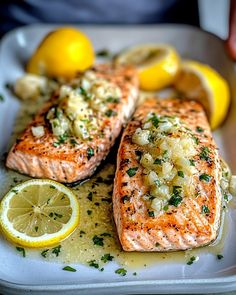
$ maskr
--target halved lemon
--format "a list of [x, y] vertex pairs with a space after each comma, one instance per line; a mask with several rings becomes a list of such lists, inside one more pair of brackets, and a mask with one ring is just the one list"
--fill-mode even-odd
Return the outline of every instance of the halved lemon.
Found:
[[43, 39], [34, 53], [28, 62], [27, 67], [27, 72], [34, 74], [43, 75], [51, 77], [57, 77], [72, 78], [78, 72], [84, 71], [91, 66], [94, 62], [95, 57], [93, 47], [91, 42], [87, 36], [83, 33], [75, 28], [67, 27], [63, 27], [51, 32]]
[[7, 239], [17, 244], [28, 247], [43, 247], [52, 245], [58, 243], [72, 233], [79, 223], [79, 204], [77, 198], [68, 188], [61, 184], [51, 180], [43, 179], [33, 179], [18, 185], [9, 191], [1, 201], [0, 214], [0, 222], [1, 228]]
[[150, 91], [154, 91], [170, 85], [173, 83], [179, 68], [179, 63], [180, 59], [175, 49], [169, 45], [161, 44], [145, 44], [143, 45], [139, 45], [128, 49], [120, 53], [115, 60], [116, 63], [121, 64], [130, 64], [136, 66], [138, 70], [140, 83], [140, 88], [144, 90]]
[[212, 130], [213, 129], [217, 128], [223, 121], [226, 117], [230, 101], [230, 95], [228, 83], [226, 81], [222, 76], [209, 66], [195, 61], [184, 61], [181, 66], [179, 73], [175, 81], [175, 85], [176, 89], [186, 96], [186, 98], [193, 99], [199, 101], [204, 106], [208, 116]]

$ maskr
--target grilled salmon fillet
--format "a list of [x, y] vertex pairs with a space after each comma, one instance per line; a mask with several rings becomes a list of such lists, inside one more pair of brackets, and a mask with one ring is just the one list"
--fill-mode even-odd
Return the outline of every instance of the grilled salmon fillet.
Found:
[[[162, 100], [148, 99], [135, 111], [133, 118], [127, 126], [123, 134], [119, 149], [117, 161], [117, 168], [114, 183], [113, 202], [114, 218], [122, 247], [126, 251], [165, 251], [184, 250], [207, 245], [216, 239], [220, 223], [222, 196], [220, 187], [221, 171], [221, 164], [216, 145], [212, 137], [206, 116], [201, 105], [194, 101], [173, 99]], [[145, 137], [149, 126], [153, 132], [148, 134], [149, 138]], [[137, 138], [141, 133], [141, 138]]]
[[[136, 71], [131, 67], [114, 67], [108, 64], [104, 64], [97, 66], [90, 71], [98, 80], [102, 79], [107, 81], [120, 89], [121, 95], [119, 101], [109, 97], [106, 104], [108, 111], [100, 112], [94, 111], [97, 121], [95, 130], [92, 129], [88, 139], [82, 140], [78, 137], [66, 138], [61, 136], [59, 139], [53, 133], [50, 125], [47, 119], [47, 114], [50, 108], [57, 103], [57, 97], [54, 96], [35, 117], [34, 119], [11, 149], [8, 155], [6, 163], [7, 167], [29, 175], [33, 177], [48, 178], [62, 182], [71, 183], [83, 179], [92, 175], [99, 164], [105, 158], [124, 125], [133, 112], [138, 96], [138, 79]], [[37, 139], [32, 133], [32, 127], [37, 126], [44, 126], [44, 135]], [[90, 116], [88, 120], [93, 120]]]

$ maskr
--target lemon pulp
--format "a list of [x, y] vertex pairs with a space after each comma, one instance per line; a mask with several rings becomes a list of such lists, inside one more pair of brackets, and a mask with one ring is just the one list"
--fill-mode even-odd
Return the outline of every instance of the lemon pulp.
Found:
[[210, 123], [212, 129], [216, 129], [223, 121], [226, 117], [230, 101], [229, 87], [225, 79], [216, 72], [215, 70], [208, 66], [194, 61], [184, 61], [181, 66], [181, 68], [175, 82], [176, 89], [185, 95], [189, 99], [194, 99], [200, 102], [204, 107], [208, 116]]
[[79, 221], [79, 205], [76, 197], [69, 189], [58, 183], [50, 180], [34, 179], [25, 182], [15, 187], [6, 194], [1, 203], [1, 212], [0, 221], [2, 229], [8, 239], [18, 244], [30, 247], [41, 247], [54, 244], [62, 240], [70, 234], [76, 227]]

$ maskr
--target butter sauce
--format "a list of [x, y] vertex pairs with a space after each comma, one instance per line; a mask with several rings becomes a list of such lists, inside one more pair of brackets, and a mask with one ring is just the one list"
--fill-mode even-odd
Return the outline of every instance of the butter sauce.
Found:
[[[126, 252], [122, 251], [118, 240], [114, 223], [112, 217], [112, 191], [115, 168], [115, 163], [105, 163], [100, 169], [92, 178], [72, 188], [74, 192], [78, 197], [80, 205], [80, 223], [78, 227], [68, 238], [61, 242], [58, 256], [50, 249], [42, 249], [34, 250], [26, 249], [26, 255], [38, 259], [45, 259], [52, 262], [75, 263], [80, 263], [92, 266], [96, 263], [100, 270], [104, 263], [101, 258], [106, 254], [113, 256], [115, 261], [121, 265], [130, 268], [139, 268], [166, 262], [170, 263], [177, 262], [186, 264], [190, 257], [200, 255], [203, 253], [210, 253], [214, 255], [220, 254], [223, 250], [225, 237], [227, 233], [228, 223], [226, 218], [227, 214], [222, 214], [222, 223], [218, 238], [213, 244], [202, 248], [192, 250], [166, 253], [142, 253]], [[10, 144], [13, 143], [18, 134], [22, 132], [27, 124], [31, 119], [33, 113], [42, 105], [43, 101], [41, 98], [36, 105], [35, 101], [22, 104], [22, 107], [16, 120], [16, 126]], [[3, 196], [10, 188], [23, 181], [30, 178], [10, 170], [5, 170], [4, 177], [0, 190], [0, 196]], [[116, 157], [112, 157], [114, 161]]]

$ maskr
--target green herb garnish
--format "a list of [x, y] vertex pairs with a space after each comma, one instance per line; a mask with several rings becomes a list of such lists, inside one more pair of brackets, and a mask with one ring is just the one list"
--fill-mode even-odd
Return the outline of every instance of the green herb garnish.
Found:
[[116, 103], [116, 104], [120, 102], [119, 98], [109, 97], [108, 97], [106, 101], [109, 103]]
[[125, 172], [130, 176], [128, 177], [133, 177], [136, 173], [138, 169], [138, 167], [132, 167], [134, 168], [130, 168]]
[[53, 248], [52, 249], [52, 253], [56, 255], [56, 257], [58, 257], [60, 252], [61, 252], [61, 245], [58, 246]]
[[203, 173], [205, 174], [201, 174], [199, 177], [199, 180], [207, 182], [210, 182], [211, 178], [211, 176], [207, 174]]
[[197, 132], [202, 133], [204, 130], [202, 127], [198, 126], [197, 125], [196, 130]]
[[23, 257], [26, 257], [26, 253], [24, 248], [20, 247], [16, 247], [16, 250], [20, 252], [21, 252]]
[[127, 270], [124, 269], [124, 268], [120, 268], [116, 270], [115, 273], [121, 275], [121, 276], [125, 276], [127, 274]]
[[112, 54], [111, 53], [108, 49], [102, 49], [98, 51], [97, 50], [96, 55], [98, 57], [108, 57]]
[[101, 258], [101, 260], [105, 263], [109, 262], [107, 261], [112, 261], [114, 257], [115, 256], [111, 256], [108, 252], [108, 254], [104, 254]]
[[62, 269], [65, 271], [76, 272], [77, 270], [76, 269], [69, 266], [66, 266]]
[[218, 254], [217, 257], [219, 260], [223, 259], [225, 257], [221, 254]]
[[112, 110], [113, 109], [108, 109], [105, 113], [106, 116], [109, 117], [116, 116], [117, 114], [118, 113]]
[[154, 211], [148, 211], [149, 218], [150, 217], [155, 217], [155, 215]]
[[187, 265], [192, 265], [195, 260], [196, 262], [196, 257], [194, 256], [192, 256], [187, 263]]
[[191, 159], [188, 161], [190, 162], [190, 166], [195, 166], [195, 160]]
[[4, 97], [1, 93], [0, 95], [0, 101], [3, 102], [4, 101]]
[[209, 156], [210, 151], [208, 147], [202, 147], [200, 154], [200, 156], [199, 154], [201, 160], [210, 161], [211, 159]]
[[176, 207], [181, 203], [183, 199], [181, 195], [182, 191], [182, 187], [180, 186], [173, 186], [173, 193], [171, 197], [168, 202], [169, 205], [172, 205]]
[[100, 246], [104, 246], [104, 241], [103, 243], [104, 239], [103, 238], [96, 235], [95, 235], [92, 240], [93, 240], [94, 245]]
[[88, 262], [88, 265], [91, 267], [93, 267], [97, 269], [99, 268], [99, 264], [95, 261], [97, 260], [92, 260]]
[[46, 258], [47, 252], [48, 254], [49, 249], [47, 249], [43, 251], [42, 250], [41, 255], [42, 257]]
[[177, 172], [179, 177], [184, 178], [184, 172], [183, 171], [179, 171]]
[[94, 149], [90, 147], [87, 149], [87, 156], [88, 160], [94, 156]]
[[205, 205], [204, 206], [203, 204], [201, 213], [204, 214], [209, 214], [210, 212], [209, 208]]
[[161, 165], [162, 165], [162, 159], [161, 159], [158, 158], [154, 160], [154, 164]]

